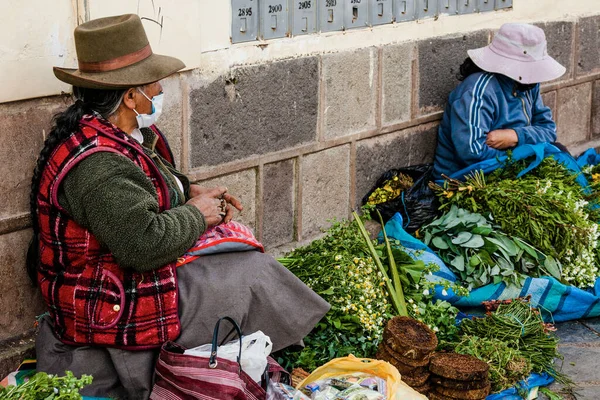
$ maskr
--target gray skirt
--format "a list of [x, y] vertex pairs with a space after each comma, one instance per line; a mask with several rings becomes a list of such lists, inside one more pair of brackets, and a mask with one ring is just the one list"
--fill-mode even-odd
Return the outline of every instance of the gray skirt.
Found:
[[[272, 339], [274, 351], [299, 343], [312, 329], [329, 309], [329, 304], [306, 286], [284, 267], [269, 255], [254, 251], [235, 253], [228, 253], [204, 256], [178, 269], [179, 293], [179, 313], [182, 327], [181, 336], [175, 341], [188, 349], [211, 342], [214, 325], [220, 317], [229, 316], [238, 322], [244, 333], [251, 333], [260, 330]], [[152, 388], [154, 366], [159, 350], [131, 351], [110, 348], [83, 346], [79, 347], [63, 344], [53, 335], [51, 318], [47, 317], [41, 321], [36, 343], [37, 361], [37, 371], [63, 375], [68, 369], [77, 376], [88, 374], [93, 376], [93, 384], [82, 391], [82, 395], [123, 399], [148, 399]], [[223, 338], [230, 330], [224, 326], [221, 331]]]

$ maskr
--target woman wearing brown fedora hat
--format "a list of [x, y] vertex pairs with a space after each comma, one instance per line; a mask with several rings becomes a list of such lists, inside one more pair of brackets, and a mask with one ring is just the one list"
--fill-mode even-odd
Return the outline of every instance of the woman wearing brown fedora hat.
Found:
[[79, 69], [54, 68], [56, 78], [73, 85], [75, 103], [57, 116], [39, 157], [32, 181], [31, 206], [34, 236], [28, 254], [27, 265], [31, 278], [38, 283], [49, 312], [41, 321], [36, 344], [38, 370], [60, 374], [70, 369], [75, 375], [92, 374], [95, 382], [82, 392], [86, 395], [138, 399], [149, 397], [157, 350], [163, 342], [173, 340], [187, 348], [210, 342], [215, 321], [225, 315], [234, 318], [248, 334], [260, 329], [272, 339], [274, 352], [301, 341], [329, 309], [329, 305], [269, 255], [256, 251], [206, 255], [176, 269], [176, 262], [209, 227], [230, 222], [235, 207], [241, 211], [242, 205], [224, 187], [206, 188], [191, 184], [176, 168], [166, 139], [154, 123], [163, 108], [161, 80], [185, 67], [179, 59], [153, 54], [139, 17], [131, 14], [88, 21], [74, 30]]

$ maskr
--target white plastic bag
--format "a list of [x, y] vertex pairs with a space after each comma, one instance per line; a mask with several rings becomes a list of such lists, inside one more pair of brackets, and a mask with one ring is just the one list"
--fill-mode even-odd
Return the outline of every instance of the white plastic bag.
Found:
[[[265, 335], [261, 330], [249, 335], [242, 336], [242, 347], [241, 364], [242, 370], [248, 374], [253, 380], [260, 384], [262, 376], [267, 367], [267, 357], [271, 352], [273, 345], [269, 337]], [[233, 361], [237, 361], [237, 357], [239, 353], [239, 339], [234, 340], [218, 347], [217, 351], [218, 357]], [[184, 354], [209, 358], [211, 349], [211, 344], [206, 344], [198, 347], [186, 350]]]

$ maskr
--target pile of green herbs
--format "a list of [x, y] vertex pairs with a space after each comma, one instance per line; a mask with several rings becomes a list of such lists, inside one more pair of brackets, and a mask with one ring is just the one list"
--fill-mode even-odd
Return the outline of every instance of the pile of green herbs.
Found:
[[550, 327], [544, 322], [539, 310], [531, 308], [529, 301], [524, 299], [519, 299], [512, 301], [506, 301], [498, 306], [497, 310], [493, 312], [488, 312], [484, 318], [464, 319], [460, 325], [462, 337], [457, 343], [454, 350], [459, 353], [472, 355], [490, 364], [490, 377], [494, 393], [513, 386], [532, 372], [547, 373], [560, 383], [567, 386], [572, 385], [572, 381], [566, 376], [556, 369], [555, 360], [563, 358], [558, 351], [559, 339], [551, 333]]
[[458, 311], [445, 302], [431, 303], [433, 284], [426, 279], [434, 269], [420, 261], [416, 261], [403, 251], [399, 243], [384, 236], [382, 245], [370, 238], [364, 226], [364, 221], [369, 219], [369, 212], [365, 212], [360, 218], [355, 212], [353, 221], [335, 222], [323, 238], [316, 240], [304, 247], [293, 250], [279, 261], [308, 286], [330, 303], [331, 309], [304, 340], [305, 347], [301, 350], [289, 348], [280, 353], [278, 360], [287, 369], [299, 367], [311, 371], [334, 358], [353, 354], [358, 357], [372, 357], [376, 352], [387, 320], [396, 315], [414, 316], [430, 325], [442, 338], [455, 339], [458, 333], [454, 321]]
[[537, 277], [544, 275], [549, 275], [561, 280], [561, 265], [551, 256], [546, 255], [527, 243], [523, 239], [504, 234], [499, 227], [481, 215], [458, 207], [453, 203], [450, 210], [421, 230], [421, 234], [425, 243], [437, 252], [440, 257], [470, 290], [491, 283], [499, 283], [503, 282], [508, 286], [521, 287], [528, 276]]
[[86, 386], [92, 383], [92, 377], [88, 375], [84, 375], [79, 379], [74, 376], [72, 372], [67, 371], [66, 376], [62, 377], [47, 374], [43, 372], [39, 372], [34, 375], [26, 382], [17, 386], [10, 385], [5, 388], [0, 387], [0, 398], [4, 400], [77, 400], [83, 398], [78, 392]]
[[518, 178], [518, 172], [523, 169], [528, 161], [508, 161], [504, 166], [485, 177], [481, 171], [467, 177], [465, 182], [448, 179], [443, 187], [432, 185], [442, 201], [442, 208], [449, 209], [453, 204], [471, 212], [489, 216], [501, 227], [501, 231], [515, 238], [523, 238], [542, 253], [555, 259], [563, 266], [561, 277], [562, 281], [583, 288], [593, 285], [599, 272], [597, 265], [598, 257], [598, 240], [600, 233], [598, 226], [598, 210], [591, 206], [589, 196], [576, 181], [577, 176], [569, 172], [565, 166], [552, 158], [545, 158], [537, 168]]

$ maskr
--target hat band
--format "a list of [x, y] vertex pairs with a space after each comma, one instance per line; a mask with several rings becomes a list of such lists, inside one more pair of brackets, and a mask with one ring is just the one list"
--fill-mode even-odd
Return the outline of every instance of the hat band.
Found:
[[132, 65], [147, 58], [152, 55], [152, 50], [149, 43], [147, 46], [135, 52], [109, 60], [97, 62], [90, 62], [78, 61], [80, 71], [88, 73], [107, 72], [115, 70]]

